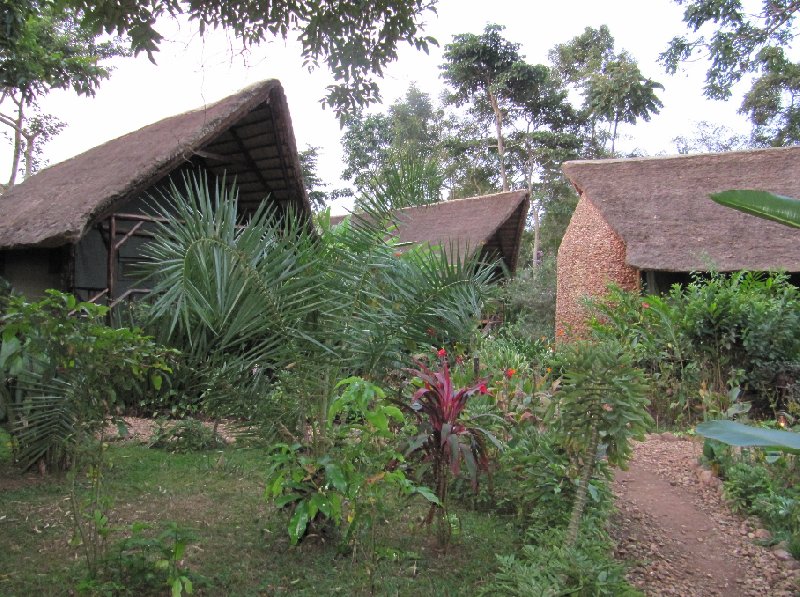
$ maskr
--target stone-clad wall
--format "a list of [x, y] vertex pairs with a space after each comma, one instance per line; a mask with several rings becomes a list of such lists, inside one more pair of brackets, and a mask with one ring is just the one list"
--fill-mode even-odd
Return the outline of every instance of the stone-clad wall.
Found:
[[609, 283], [613, 282], [625, 289], [638, 289], [640, 285], [639, 271], [625, 263], [625, 243], [612, 229], [594, 205], [582, 194], [563, 239], [558, 254], [557, 269], [556, 338], [560, 340], [584, 335], [586, 331], [586, 315], [581, 299], [586, 296], [595, 296], [604, 294]]

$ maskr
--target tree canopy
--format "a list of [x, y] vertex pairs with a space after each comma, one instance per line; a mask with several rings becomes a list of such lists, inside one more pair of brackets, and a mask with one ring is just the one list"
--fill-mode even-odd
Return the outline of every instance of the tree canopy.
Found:
[[[95, 34], [108, 33], [129, 36], [133, 53], [146, 52], [152, 61], [163, 39], [157, 28], [159, 19], [183, 15], [198, 23], [202, 33], [208, 29], [224, 28], [232, 31], [245, 46], [258, 43], [275, 36], [285, 40], [294, 35], [302, 47], [302, 57], [307, 68], [317, 68], [322, 61], [336, 78], [321, 103], [331, 107], [340, 118], [358, 107], [379, 100], [379, 89], [373, 75], [380, 76], [384, 68], [397, 57], [397, 47], [403, 41], [425, 52], [435, 40], [422, 34], [422, 16], [435, 9], [436, 0], [364, 0], [357, 2], [343, 2], [312, 0], [297, 0], [274, 2], [267, 0], [154, 0], [147, 2], [131, 2], [120, 0], [54, 0], [57, 7], [80, 15], [81, 26]], [[14, 5], [35, 9], [41, 0], [21, 0], [0, 3], [0, 18], [5, 25], [0, 35], [0, 46], [19, 37], [22, 22]]]
[[[610, 139], [610, 153], [615, 154], [619, 123], [635, 124], [639, 119], [649, 121], [652, 115], [658, 113], [663, 104], [655, 92], [663, 86], [642, 74], [635, 59], [627, 51], [616, 52], [614, 38], [605, 24], [598, 29], [587, 27], [582, 33], [568, 42], [555, 46], [550, 53], [551, 61], [564, 82], [580, 90], [583, 96], [583, 116], [591, 129], [590, 143], [604, 148]], [[597, 122], [606, 122], [608, 130], [598, 130]]]
[[786, 52], [797, 35], [796, 20], [800, 6], [795, 0], [763, 0], [760, 11], [754, 15], [740, 0], [674, 0], [685, 7], [683, 19], [691, 34], [675, 36], [660, 57], [668, 73], [675, 73], [682, 62], [704, 56], [710, 63], [706, 75], [704, 94], [711, 99], [728, 100], [731, 96], [735, 85], [753, 73], [755, 77], [741, 104], [740, 112], [749, 116], [754, 128], [754, 140], [761, 144], [777, 146], [800, 142], [800, 110], [795, 100], [800, 90], [800, 63], [793, 61]]
[[102, 61], [127, 53], [118, 38], [100, 42], [92, 30], [88, 29], [74, 10], [58, 10], [54, 3], [47, 0], [31, 0], [27, 2], [7, 2], [0, 4], [0, 16], [7, 25], [0, 33], [0, 123], [11, 129], [12, 141], [11, 173], [6, 187], [13, 185], [24, 162], [23, 174], [27, 177], [34, 171], [41, 142], [57, 133], [63, 126], [55, 116], [37, 113], [36, 101], [53, 89], [70, 89], [81, 95], [93, 96], [102, 81], [110, 76], [111, 68]]

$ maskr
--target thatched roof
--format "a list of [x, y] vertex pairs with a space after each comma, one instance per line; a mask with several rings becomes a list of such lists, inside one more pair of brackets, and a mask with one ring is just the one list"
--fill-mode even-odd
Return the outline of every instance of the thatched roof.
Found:
[[168, 118], [108, 142], [70, 159], [47, 168], [0, 196], [0, 248], [15, 248], [29, 246], [52, 247], [77, 242], [96, 221], [123, 207], [125, 203], [153, 187], [179, 168], [203, 166], [215, 175], [226, 173], [228, 180], [236, 178], [239, 187], [240, 207], [248, 210], [268, 196], [281, 204], [292, 203], [301, 211], [311, 213], [303, 184], [293, 131], [285, 96], [279, 81], [270, 80], [249, 87], [212, 105]]
[[782, 269], [792, 272], [800, 272], [800, 231], [718, 205], [709, 199], [709, 193], [732, 189], [756, 189], [800, 198], [800, 147], [793, 147], [688, 156], [566, 162], [562, 169], [582, 195], [599, 209], [606, 221], [626, 244], [626, 263], [641, 270], [680, 271], [733, 271], [743, 269], [762, 271]]
[[[449, 250], [456, 250], [463, 254], [483, 250], [488, 256], [500, 256], [510, 272], [515, 272], [521, 240], [528, 209], [528, 194], [523, 190], [442, 202], [426, 206], [404, 208], [394, 211], [396, 227], [394, 234], [400, 243], [437, 245]], [[340, 222], [345, 216], [331, 218], [334, 223]]]

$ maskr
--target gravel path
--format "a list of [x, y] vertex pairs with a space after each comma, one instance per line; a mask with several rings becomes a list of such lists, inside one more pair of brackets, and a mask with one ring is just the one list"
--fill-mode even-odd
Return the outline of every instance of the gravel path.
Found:
[[755, 542], [768, 542], [769, 534], [758, 526], [757, 520], [743, 518], [732, 513], [722, 499], [719, 480], [697, 465], [702, 443], [684, 440], [667, 433], [648, 436], [647, 441], [637, 444], [629, 470], [616, 473], [614, 486], [618, 511], [611, 531], [618, 544], [616, 557], [629, 565], [629, 581], [649, 596], [786, 597], [800, 595], [800, 564], [779, 546], [763, 547]]

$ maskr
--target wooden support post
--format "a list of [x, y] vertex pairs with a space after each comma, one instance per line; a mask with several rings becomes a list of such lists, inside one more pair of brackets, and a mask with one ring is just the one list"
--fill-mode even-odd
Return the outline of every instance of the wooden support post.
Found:
[[112, 214], [109, 221], [109, 242], [107, 270], [107, 286], [108, 290], [107, 299], [109, 304], [113, 303], [116, 272], [116, 257], [117, 253], [116, 240], [116, 216]]

